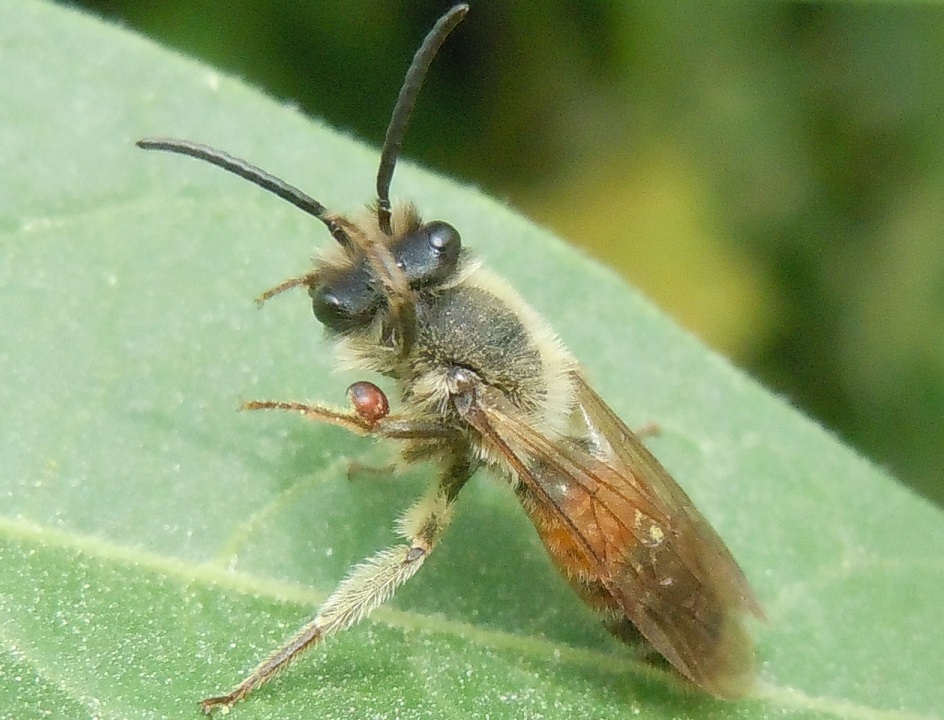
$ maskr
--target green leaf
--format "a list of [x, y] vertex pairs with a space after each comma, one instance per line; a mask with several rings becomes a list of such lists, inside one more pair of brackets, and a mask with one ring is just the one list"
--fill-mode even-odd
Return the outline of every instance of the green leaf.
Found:
[[[122, 31], [57, 6], [25, 1], [0, 5], [0, 309], [0, 718], [196, 718], [198, 699], [227, 689], [307, 618], [353, 562], [392, 542], [395, 517], [422, 491], [429, 469], [416, 468], [397, 480], [346, 474], [351, 462], [383, 467], [390, 448], [288, 415], [235, 413], [241, 399], [316, 399], [342, 404], [351, 375], [338, 373], [303, 293], [276, 298], [259, 312], [251, 299], [262, 290], [306, 269], [310, 252], [330, 241], [320, 224], [254, 187], [197, 162], [135, 150], [139, 136], [170, 135], [211, 143], [279, 174], [341, 212], [353, 212], [371, 197], [377, 154], [226, 77]], [[489, 198], [404, 163], [396, 173], [394, 192], [460, 227], [466, 243], [507, 276], [556, 327], [610, 403], [632, 424], [660, 423], [651, 445], [728, 541], [766, 606], [770, 621], [756, 629], [761, 676], [755, 698], [726, 704], [681, 691], [668, 675], [649, 669], [608, 636], [557, 576], [507, 486], [479, 476], [464, 493], [455, 526], [420, 575], [373, 618], [311, 654], [235, 710], [240, 718], [427, 717], [555, 718], [666, 717], [941, 718], [944, 669], [944, 517], [679, 330], [615, 277]]]

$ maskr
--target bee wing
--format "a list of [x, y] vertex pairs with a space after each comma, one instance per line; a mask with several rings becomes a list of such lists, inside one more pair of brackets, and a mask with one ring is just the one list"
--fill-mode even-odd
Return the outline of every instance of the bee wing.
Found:
[[763, 618], [763, 613], [744, 576], [727, 547], [660, 463], [579, 375], [575, 374], [578, 408], [586, 428], [586, 439], [551, 440], [533, 428], [497, 390], [481, 385], [466, 417], [513, 469], [533, 497], [536, 507], [529, 510], [549, 551], [569, 573], [588, 601], [602, 610], [617, 611], [628, 619], [643, 637], [680, 672], [711, 694], [724, 697], [742, 695], [753, 674], [753, 652], [740, 618], [744, 611]]
[[732, 605], [763, 620], [764, 612], [739, 566], [722, 540], [663, 466], [638, 438], [600, 397], [580, 374], [576, 374], [577, 398], [590, 431], [600, 443], [599, 451], [613, 467], [621, 470], [634, 478], [643, 478], [644, 482], [635, 482], [632, 486], [640, 488], [647, 499], [680, 531], [676, 534], [685, 542], [678, 543], [676, 548], [693, 571], [704, 565], [709, 575], [703, 580], [718, 585]]

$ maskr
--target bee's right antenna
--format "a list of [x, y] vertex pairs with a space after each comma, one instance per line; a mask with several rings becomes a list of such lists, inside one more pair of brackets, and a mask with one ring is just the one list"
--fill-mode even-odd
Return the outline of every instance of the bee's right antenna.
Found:
[[415, 55], [406, 75], [387, 130], [377, 177], [378, 219], [381, 230], [388, 236], [392, 234], [391, 221], [391, 206], [389, 198], [389, 189], [408, 121], [415, 105], [416, 99], [430, 65], [438, 50], [448, 35], [464, 17], [470, 8], [467, 4], [457, 4], [441, 17], [425, 38]]
[[216, 166], [241, 177], [285, 200], [325, 224], [336, 241], [345, 248], [351, 247], [351, 241], [343, 227], [341, 227], [322, 204], [296, 187], [241, 159], [232, 156], [220, 150], [189, 141], [171, 138], [147, 138], [136, 141], [136, 145], [143, 149], [170, 152], [190, 156]]

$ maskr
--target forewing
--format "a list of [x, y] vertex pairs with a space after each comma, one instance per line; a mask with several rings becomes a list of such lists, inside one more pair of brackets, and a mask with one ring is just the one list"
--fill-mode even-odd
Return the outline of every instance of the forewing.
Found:
[[[710, 693], [723, 697], [742, 694], [752, 675], [752, 649], [739, 617], [746, 611], [762, 617], [762, 611], [745, 578], [723, 542], [659, 462], [579, 375], [575, 375], [578, 406], [587, 435], [553, 441], [540, 433], [516, 411], [496, 389], [481, 387], [466, 418], [507, 461], [541, 507], [536, 515], [554, 518], [576, 544], [569, 556], [580, 555], [573, 568], [583, 563], [610, 597], [606, 607], [618, 609], [660, 654], [682, 673]], [[555, 554], [542, 527], [538, 528], [550, 552]]]
[[581, 375], [576, 373], [577, 397], [590, 431], [600, 443], [597, 451], [607, 463], [623, 475], [634, 478], [643, 495], [670, 520], [678, 540], [674, 545], [678, 553], [693, 570], [707, 573], [704, 582], [715, 585], [730, 602], [742, 610], [762, 619], [764, 614], [743, 573], [723, 541], [697, 509], [687, 495], [655, 457], [592, 388]]

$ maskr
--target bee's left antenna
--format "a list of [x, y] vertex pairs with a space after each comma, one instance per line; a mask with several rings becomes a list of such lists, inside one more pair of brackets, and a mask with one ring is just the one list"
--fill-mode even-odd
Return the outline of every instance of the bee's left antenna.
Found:
[[142, 149], [166, 151], [190, 156], [209, 163], [241, 177], [287, 201], [325, 224], [336, 241], [344, 247], [350, 247], [351, 241], [344, 229], [331, 217], [327, 209], [319, 202], [294, 186], [243, 160], [216, 149], [190, 141], [168, 138], [150, 138], [137, 141], [136, 145]]
[[391, 206], [389, 198], [389, 189], [408, 121], [414, 108], [417, 96], [433, 59], [441, 45], [448, 35], [465, 16], [469, 9], [468, 4], [457, 4], [441, 17], [425, 38], [416, 53], [406, 75], [387, 129], [377, 177], [378, 219], [381, 230], [389, 236], [392, 232], [391, 223]]

